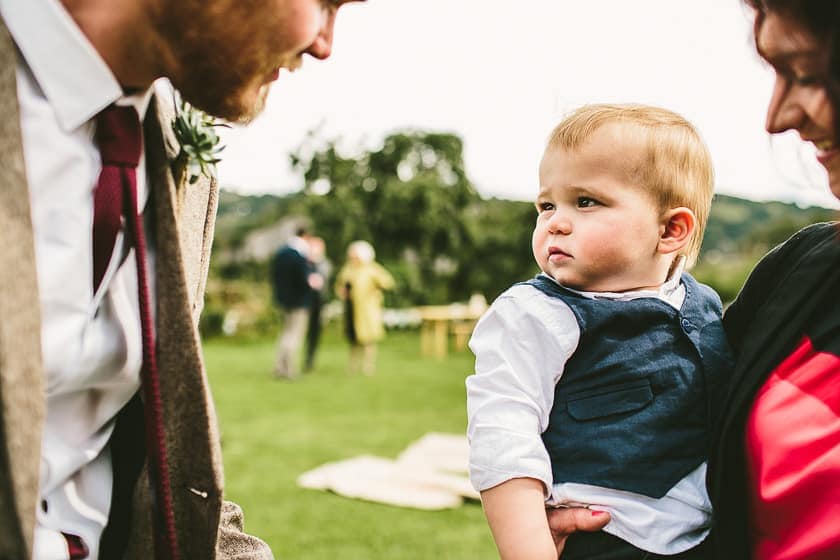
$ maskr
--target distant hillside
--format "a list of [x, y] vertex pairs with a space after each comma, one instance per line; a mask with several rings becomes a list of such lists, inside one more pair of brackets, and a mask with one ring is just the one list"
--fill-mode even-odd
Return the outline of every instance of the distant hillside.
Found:
[[839, 219], [836, 211], [818, 207], [801, 208], [795, 204], [774, 201], [768, 202], [757, 202], [725, 195], [716, 195], [707, 227], [703, 247], [704, 252], [718, 251], [727, 254], [749, 251], [765, 251], [783, 241], [796, 231], [807, 224]]
[[292, 204], [295, 199], [300, 199], [303, 195], [295, 194], [282, 197], [271, 195], [240, 195], [223, 189], [220, 194], [219, 207], [216, 224], [215, 241], [215, 247], [223, 250], [240, 247], [246, 236], [258, 229], [274, 226], [290, 213]]

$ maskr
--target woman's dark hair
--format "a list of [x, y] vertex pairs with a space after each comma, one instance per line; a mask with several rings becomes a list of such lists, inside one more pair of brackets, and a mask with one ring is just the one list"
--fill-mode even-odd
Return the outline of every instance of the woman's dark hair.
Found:
[[756, 37], [767, 12], [772, 12], [791, 19], [804, 26], [829, 51], [829, 66], [825, 84], [835, 115], [835, 136], [840, 136], [840, 0], [742, 0], [756, 11], [755, 27]]

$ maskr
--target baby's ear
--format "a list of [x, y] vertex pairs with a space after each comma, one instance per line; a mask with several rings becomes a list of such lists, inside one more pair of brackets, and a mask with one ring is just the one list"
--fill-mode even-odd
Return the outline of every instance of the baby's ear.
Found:
[[696, 218], [693, 211], [685, 207], [680, 207], [667, 210], [662, 214], [660, 231], [661, 231], [659, 243], [657, 249], [659, 253], [668, 254], [681, 250], [690, 240], [696, 227]]

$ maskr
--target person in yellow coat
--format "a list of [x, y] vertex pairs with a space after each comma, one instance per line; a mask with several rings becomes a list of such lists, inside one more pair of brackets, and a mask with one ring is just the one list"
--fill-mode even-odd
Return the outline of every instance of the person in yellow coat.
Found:
[[335, 283], [335, 291], [344, 302], [345, 333], [351, 345], [350, 361], [348, 371], [352, 373], [360, 370], [367, 375], [371, 375], [375, 372], [376, 352], [376, 343], [384, 337], [382, 314], [383, 290], [391, 290], [395, 284], [393, 276], [383, 267], [375, 261], [375, 250], [367, 241], [359, 240], [351, 243], [347, 250], [347, 262], [338, 273]]

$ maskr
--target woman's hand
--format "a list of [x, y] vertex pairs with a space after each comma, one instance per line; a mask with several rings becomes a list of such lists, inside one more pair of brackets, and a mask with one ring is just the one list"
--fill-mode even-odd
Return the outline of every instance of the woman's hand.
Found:
[[572, 533], [579, 531], [598, 531], [608, 524], [611, 518], [610, 513], [582, 508], [552, 508], [546, 510], [549, 526], [558, 554], [562, 559], [562, 552], [565, 546], [566, 540]]

